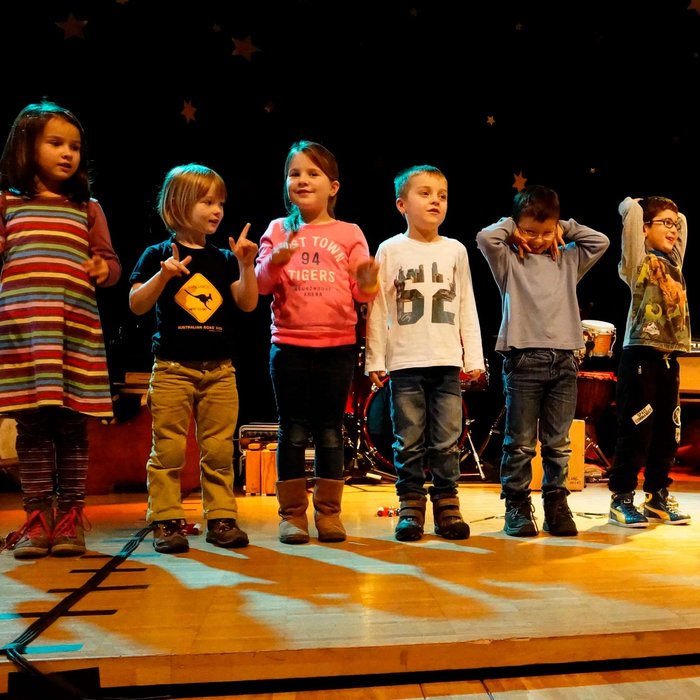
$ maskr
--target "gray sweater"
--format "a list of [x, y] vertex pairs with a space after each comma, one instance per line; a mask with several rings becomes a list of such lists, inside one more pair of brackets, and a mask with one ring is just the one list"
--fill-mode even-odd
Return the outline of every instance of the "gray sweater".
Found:
[[515, 247], [507, 242], [515, 229], [515, 221], [509, 216], [477, 233], [477, 244], [489, 265], [502, 296], [502, 318], [495, 349], [500, 352], [530, 348], [546, 348], [564, 350], [577, 350], [584, 346], [582, 327], [576, 291], [577, 283], [608, 248], [610, 241], [606, 235], [577, 223], [574, 219], [560, 221], [566, 243], [555, 261], [548, 252], [540, 254], [528, 254], [521, 260]]

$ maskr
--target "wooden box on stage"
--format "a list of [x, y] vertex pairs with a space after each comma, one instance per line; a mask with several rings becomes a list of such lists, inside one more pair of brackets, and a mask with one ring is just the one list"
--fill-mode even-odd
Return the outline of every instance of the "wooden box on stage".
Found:
[[247, 445], [245, 460], [245, 489], [246, 495], [276, 495], [276, 443], [267, 443], [253, 442]]
[[[569, 434], [571, 445], [571, 454], [569, 462], [568, 489], [572, 491], [582, 491], [585, 485], [584, 475], [586, 430], [584, 420], [574, 419]], [[531, 489], [535, 491], [541, 490], [543, 475], [542, 461], [540, 451], [540, 443], [538, 440], [535, 455], [532, 461], [532, 474]]]

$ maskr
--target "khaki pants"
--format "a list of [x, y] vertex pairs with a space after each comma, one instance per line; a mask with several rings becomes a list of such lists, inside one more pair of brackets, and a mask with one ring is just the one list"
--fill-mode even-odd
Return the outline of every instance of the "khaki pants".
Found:
[[191, 418], [194, 413], [196, 437], [200, 452], [200, 476], [204, 519], [221, 518], [237, 518], [237, 506], [233, 488], [233, 438], [238, 415], [238, 398], [235, 370], [230, 361], [191, 363], [181, 363], [155, 358], [147, 398], [152, 417], [152, 449], [147, 465], [148, 509], [147, 522], [186, 518], [181, 500], [180, 476], [185, 463], [187, 437]]

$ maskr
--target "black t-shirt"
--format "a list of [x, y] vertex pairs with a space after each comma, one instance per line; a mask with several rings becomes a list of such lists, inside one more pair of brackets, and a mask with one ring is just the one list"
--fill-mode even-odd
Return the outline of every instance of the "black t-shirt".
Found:
[[[189, 254], [193, 258], [187, 266], [190, 272], [189, 276], [173, 277], [167, 284], [156, 304], [156, 331], [153, 336], [152, 350], [156, 356], [175, 361], [198, 361], [232, 359], [235, 351], [234, 321], [237, 309], [229, 288], [238, 277], [238, 264], [233, 252], [208, 244], [202, 250], [179, 246], [181, 260]], [[172, 238], [161, 243], [148, 247], [141, 256], [130, 276], [130, 283], [145, 283], [160, 270], [160, 264], [172, 255]]]

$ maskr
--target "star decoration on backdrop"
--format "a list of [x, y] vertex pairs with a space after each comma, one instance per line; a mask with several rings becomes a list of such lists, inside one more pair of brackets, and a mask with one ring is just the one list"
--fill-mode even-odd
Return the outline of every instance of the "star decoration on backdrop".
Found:
[[522, 169], [518, 174], [514, 174], [514, 180], [513, 187], [519, 192], [524, 188], [528, 178], [523, 177]]
[[495, 125], [495, 117], [492, 115], [488, 115], [486, 120], [487, 124], [491, 126]]
[[85, 20], [79, 20], [70, 12], [68, 18], [63, 22], [55, 22], [56, 25], [64, 31], [64, 40], [74, 37], [77, 38], [84, 39], [83, 30], [89, 21]]
[[235, 45], [235, 47], [232, 53], [233, 56], [242, 56], [245, 60], [250, 61], [252, 60], [252, 54], [261, 50], [259, 49], [252, 44], [252, 37], [249, 35], [242, 39], [231, 38]]
[[700, 0], [691, 0], [691, 2], [687, 9], [696, 11], [696, 13], [700, 14]]
[[197, 110], [197, 108], [193, 106], [191, 100], [185, 100], [183, 103], [183, 109], [180, 114], [184, 116], [188, 125], [191, 121], [195, 121], [195, 113]]

